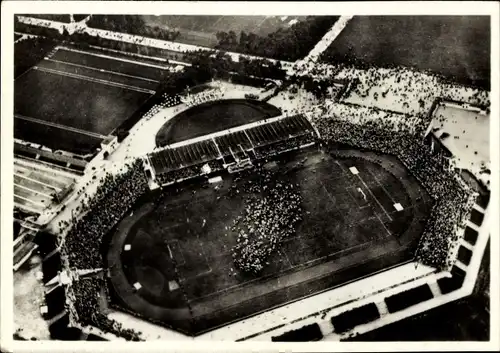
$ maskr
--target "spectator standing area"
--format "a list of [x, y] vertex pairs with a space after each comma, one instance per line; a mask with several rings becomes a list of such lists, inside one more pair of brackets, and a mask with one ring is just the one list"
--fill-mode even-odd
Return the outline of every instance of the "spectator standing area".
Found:
[[152, 196], [149, 201], [145, 201], [120, 223], [112, 239], [107, 256], [113, 304], [145, 318], [193, 335], [200, 333], [348, 282], [412, 259], [432, 203], [431, 199], [396, 158], [389, 156], [374, 156], [370, 153], [346, 152], [344, 157], [333, 157], [326, 151], [312, 148], [301, 152], [290, 152], [262, 167], [276, 171], [275, 178], [291, 185], [298, 185], [302, 199], [302, 220], [293, 236], [286, 239], [271, 256], [268, 265], [260, 275], [243, 274], [235, 268], [231, 252], [238, 235], [230, 231], [234, 220], [245, 211], [245, 198], [256, 196], [241, 186], [251, 180], [258, 183], [258, 172], [238, 176], [222, 173], [222, 182], [210, 184], [206, 178], [165, 188], [161, 196]]
[[84, 51], [62, 47], [57, 47], [36, 65], [15, 79], [15, 110], [14, 133], [15, 138], [43, 145], [53, 150], [63, 150], [84, 155], [95, 151], [101, 141], [114, 132], [120, 125], [124, 123], [154, 94], [162, 75], [169, 72], [169, 67], [139, 61], [135, 59], [113, 56], [97, 51]]

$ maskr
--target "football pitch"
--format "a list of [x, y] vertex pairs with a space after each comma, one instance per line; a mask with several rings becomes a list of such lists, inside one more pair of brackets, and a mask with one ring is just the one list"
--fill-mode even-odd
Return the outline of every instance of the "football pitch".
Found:
[[114, 304], [150, 320], [192, 334], [198, 334], [233, 321], [268, 310], [407, 261], [411, 259], [432, 204], [432, 200], [394, 156], [378, 156], [371, 159], [359, 152], [356, 157], [336, 158], [324, 151], [313, 148], [305, 151], [291, 153], [275, 161], [276, 178], [298, 185], [302, 198], [303, 220], [292, 237], [286, 239], [272, 256], [269, 264], [259, 276], [241, 274], [233, 264], [231, 249], [235, 244], [237, 235], [231, 232], [232, 223], [244, 210], [247, 194], [239, 187], [249, 178], [257, 178], [256, 173], [238, 179], [228, 174], [222, 175], [223, 181], [216, 187], [205, 180], [166, 189], [152, 201], [146, 201], [120, 223], [108, 249], [107, 258]]
[[81, 154], [90, 153], [101, 141], [129, 118], [153, 95], [161, 77], [168, 72], [168, 68], [138, 61], [134, 58], [126, 59], [112, 56], [102, 53], [88, 52], [70, 48], [58, 47], [43, 60], [15, 80], [15, 137], [27, 141], [41, 144], [54, 150], [62, 149]]

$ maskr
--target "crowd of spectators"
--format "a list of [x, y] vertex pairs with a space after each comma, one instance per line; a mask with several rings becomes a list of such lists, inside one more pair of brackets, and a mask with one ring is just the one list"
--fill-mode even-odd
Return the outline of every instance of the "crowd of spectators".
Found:
[[386, 121], [378, 119], [354, 119], [356, 123], [334, 115], [328, 117], [314, 118], [313, 122], [324, 141], [338, 143], [388, 154], [396, 155], [426, 189], [436, 202], [435, 203], [415, 255], [417, 260], [427, 265], [447, 270], [453, 263], [453, 259], [449, 257], [450, 250], [455, 243], [459, 241], [458, 227], [462, 226], [473, 205], [473, 197], [472, 192], [455, 171], [450, 168], [448, 159], [439, 152], [433, 153], [429, 147], [423, 143], [421, 129], [411, 130], [405, 125], [397, 125], [392, 121]]
[[255, 150], [256, 157], [260, 159], [271, 157], [290, 150], [296, 149], [303, 145], [310, 143], [314, 141], [314, 136], [310, 133], [306, 133], [301, 135], [297, 136], [284, 140], [274, 143], [263, 146], [257, 147]]
[[[125, 172], [116, 176], [109, 174], [104, 178], [98, 187], [94, 196], [80, 206], [84, 215], [79, 219], [73, 219], [62, 246], [61, 251], [70, 268], [83, 269], [103, 268], [103, 263], [100, 249], [103, 238], [133, 205], [140, 196], [144, 194], [147, 188], [147, 182], [140, 159], [128, 164]], [[120, 323], [110, 319], [102, 312], [100, 305], [100, 295], [106, 295], [102, 291], [104, 284], [100, 278], [82, 278], [71, 283], [68, 289], [67, 294], [71, 304], [69, 309], [76, 317], [76, 321], [82, 325], [91, 325], [97, 327], [103, 331], [113, 333], [128, 340], [139, 340], [138, 334], [132, 330], [122, 328]]]
[[[348, 96], [357, 96], [361, 98], [370, 98], [374, 105], [381, 105], [385, 107], [397, 107], [412, 115], [429, 112], [432, 102], [438, 97], [447, 100], [466, 102], [471, 105], [486, 108], [490, 106], [489, 92], [473, 86], [462, 85], [450, 82], [439, 75], [403, 67], [381, 68], [372, 66], [368, 67], [337, 63], [336, 65], [319, 64], [308, 67], [300, 67], [299, 71], [306, 71], [312, 74], [325, 79], [329, 78], [352, 83]], [[384, 100], [385, 103], [377, 103]]]
[[155, 104], [143, 115], [143, 119], [146, 121], [150, 120], [153, 117], [159, 112], [163, 109], [166, 108], [172, 107], [180, 104], [181, 103], [180, 98], [178, 95], [172, 95], [164, 94], [161, 96], [161, 100], [159, 103]]
[[296, 226], [302, 219], [301, 197], [298, 185], [292, 183], [288, 180], [280, 180], [272, 173], [261, 169], [256, 178], [248, 180], [243, 186], [234, 183], [230, 192], [237, 193], [243, 192], [248, 196], [245, 201], [245, 207], [243, 212], [234, 222], [230, 230], [237, 234], [237, 242], [232, 251], [233, 260], [237, 268], [246, 273], [259, 274], [269, 263], [269, 258], [283, 240], [295, 233]]
[[201, 92], [197, 94], [188, 94], [180, 99], [189, 107], [201, 104], [207, 102], [223, 99], [224, 95], [224, 91], [222, 87], [217, 87]]
[[68, 293], [69, 297], [73, 299], [72, 302], [74, 311], [70, 311], [79, 324], [83, 326], [94, 326], [106, 333], [112, 333], [127, 340], [139, 341], [141, 333], [130, 329], [124, 329], [120, 323], [108, 318], [104, 313], [100, 305], [100, 298], [104, 284], [104, 280], [94, 277], [89, 278], [82, 278], [71, 283]]
[[83, 269], [102, 268], [102, 262], [100, 248], [102, 238], [124, 215], [147, 189], [147, 181], [140, 159], [128, 165], [128, 170], [124, 173], [117, 176], [108, 174], [98, 188], [94, 197], [82, 204], [83, 212], [87, 212], [82, 218], [72, 220], [72, 225], [66, 236], [62, 250], [68, 260], [70, 267]]

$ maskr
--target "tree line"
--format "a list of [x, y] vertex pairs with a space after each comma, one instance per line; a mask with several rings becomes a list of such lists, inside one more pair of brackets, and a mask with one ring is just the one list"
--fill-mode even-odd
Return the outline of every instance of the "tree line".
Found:
[[[260, 87], [264, 87], [271, 80], [279, 80], [299, 84], [307, 91], [312, 93], [318, 98], [325, 97], [331, 84], [328, 80], [316, 80], [306, 76], [299, 76], [287, 77], [286, 71], [281, 67], [281, 63], [265, 59], [249, 59], [240, 57], [238, 62], [233, 61], [229, 55], [223, 51], [211, 51], [201, 50], [193, 52], [178, 53], [167, 50], [93, 36], [86, 33], [74, 33], [70, 35], [65, 29], [62, 33], [54, 29], [28, 25], [16, 22], [16, 30], [21, 32], [34, 34], [48, 38], [36, 38], [32, 44], [26, 44], [27, 49], [23, 46], [19, 46], [22, 42], [16, 45], [16, 52], [24, 71], [38, 62], [60, 41], [70, 42], [75, 46], [84, 49], [91, 45], [150, 56], [156, 56], [168, 59], [190, 62], [192, 66], [187, 66], [183, 71], [175, 73], [169, 73], [160, 78], [159, 90], [169, 94], [176, 94], [188, 87], [198, 85], [214, 79], [221, 79], [230, 80], [235, 83]], [[48, 48], [37, 50], [31, 49], [42, 45], [43, 42]], [[20, 73], [23, 69], [18, 69]]]
[[300, 21], [287, 28], [278, 28], [275, 32], [271, 33], [267, 36], [262, 36], [251, 32], [249, 33], [242, 31], [239, 35], [233, 31], [226, 32], [221, 31], [216, 34], [218, 42], [217, 49], [228, 51], [243, 53], [272, 58], [280, 60], [295, 61], [307, 55], [314, 46], [341, 16], [309, 16], [304, 20]]
[[181, 33], [176, 30], [171, 30], [158, 26], [149, 26], [140, 15], [93, 15], [87, 23], [89, 27], [138, 35], [164, 40], [175, 41]]

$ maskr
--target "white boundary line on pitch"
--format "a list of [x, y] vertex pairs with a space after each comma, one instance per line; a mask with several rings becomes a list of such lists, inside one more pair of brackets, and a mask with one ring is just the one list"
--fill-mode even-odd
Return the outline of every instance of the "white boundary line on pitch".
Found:
[[133, 64], [145, 66], [164, 70], [170, 72], [169, 68], [164, 66], [156, 65], [148, 63], [140, 62], [123, 58], [121, 58], [110, 56], [103, 54], [98, 54], [96, 53], [83, 51], [71, 48], [64, 47], [60, 46], [62, 47], [57, 47], [58, 50], [62, 50], [84, 54], [92, 56], [99, 57], [112, 60], [125, 62]]
[[[181, 266], [185, 264], [186, 262], [184, 257], [178, 240], [176, 239], [174, 239], [167, 242], [167, 247], [169, 252], [169, 256], [175, 261], [177, 265]], [[172, 245], [177, 244], [179, 251], [175, 253], [179, 253], [182, 259], [182, 262], [180, 262], [174, 258], [174, 252], [170, 246], [172, 243]]]
[[105, 139], [107, 136], [83, 130], [69, 126], [64, 125], [56, 123], [49, 121], [42, 120], [17, 114], [15, 113], [14, 118], [38, 124], [53, 127], [62, 130], [64, 130], [89, 136], [99, 139]]
[[16, 194], [14, 190], [14, 197], [16, 197], [28, 202], [32, 203], [33, 204], [43, 208], [43, 210], [46, 206], [43, 204], [29, 199]]
[[380, 207], [389, 219], [390, 221], [394, 220], [392, 218], [379, 201], [374, 195], [371, 190], [364, 181], [360, 175], [361, 174], [358, 174], [356, 175], [365, 187], [369, 192], [370, 194]]
[[354, 201], [358, 207], [359, 209], [363, 209], [369, 206], [370, 204], [371, 203], [367, 200], [366, 199], [366, 204], [362, 206], [360, 204], [356, 199], [353, 194], [349, 191], [349, 189], [353, 189], [354, 191], [354, 187], [353, 186], [349, 186], [345, 188], [345, 189], [349, 195]]
[[[276, 273], [267, 276], [255, 278], [235, 285], [224, 288], [201, 297], [194, 298], [189, 301], [192, 302], [207, 298], [215, 295], [229, 291], [233, 292], [248, 285], [257, 281], [279, 280], [279, 276], [285, 272], [292, 270], [298, 267], [303, 267], [308, 268], [308, 265], [315, 262], [320, 261], [328, 257], [332, 257], [350, 250], [364, 246], [367, 246], [372, 243], [377, 242], [376, 240], [372, 240], [346, 248], [330, 254], [315, 258], [303, 263], [291, 267]], [[319, 275], [313, 276], [309, 279], [315, 279], [322, 276], [326, 276], [326, 274], [321, 274]], [[376, 257], [371, 260], [377, 259], [386, 254], [384, 254]], [[325, 264], [323, 263], [318, 265]], [[377, 240], [380, 241], [381, 239]]]
[[42, 72], [59, 75], [75, 79], [78, 79], [95, 83], [98, 83], [114, 87], [136, 91], [142, 93], [150, 94], [154, 94], [154, 91], [124, 84], [113, 82], [107, 80], [76, 74], [74, 74], [57, 70], [40, 67], [36, 66], [35, 70]]
[[33, 179], [22, 174], [14, 170], [14, 176], [20, 177], [20, 178], [28, 180], [38, 184], [40, 184], [46, 187], [53, 189], [57, 191], [62, 191], [62, 188], [61, 188], [51, 185], [44, 183], [41, 181]]
[[112, 74], [119, 76], [122, 76], [151, 82], [158, 83], [159, 83], [159, 81], [150, 79], [148, 78], [138, 76], [130, 75], [118, 72], [106, 70], [107, 69], [102, 69], [79, 64], [78, 64], [49, 58], [44, 60], [47, 61], [68, 65], [71, 66], [79, 67], [95, 71], [107, 73]]
[[394, 205], [396, 202], [389, 192], [387, 190], [383, 184], [381, 183], [380, 182], [376, 176], [368, 169], [367, 168], [368, 173], [373, 176], [374, 179], [377, 184], [381, 187], [389, 197]]

